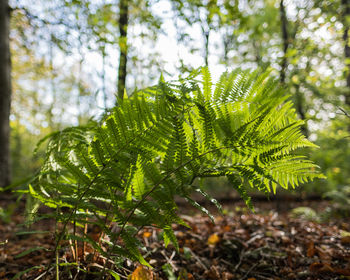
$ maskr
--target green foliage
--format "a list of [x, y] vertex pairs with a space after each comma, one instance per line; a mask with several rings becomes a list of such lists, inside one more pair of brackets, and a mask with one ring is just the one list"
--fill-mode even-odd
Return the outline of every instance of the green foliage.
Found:
[[0, 218], [1, 222], [5, 223], [7, 224], [11, 222], [11, 217], [15, 210], [17, 206], [16, 203], [12, 203], [7, 207], [6, 208], [0, 207]]
[[332, 203], [328, 206], [320, 213], [316, 213], [316, 211], [309, 207], [299, 207], [292, 210], [291, 214], [295, 217], [300, 217], [311, 221], [322, 222], [328, 222], [332, 219], [337, 218], [346, 218], [350, 217], [350, 186], [340, 186], [336, 189], [328, 192], [326, 192], [323, 197], [329, 199]]
[[350, 186], [339, 186], [337, 189], [326, 193], [324, 197], [331, 199], [332, 203], [333, 202], [331, 206], [327, 209], [327, 218], [340, 217], [350, 217]]
[[315, 141], [322, 149], [313, 151], [310, 156], [312, 160], [318, 163], [323, 173], [327, 176], [327, 180], [321, 180], [317, 182], [312, 182], [306, 185], [306, 190], [323, 194], [330, 191], [335, 191], [340, 189], [344, 186], [350, 185], [350, 148], [349, 133], [347, 129], [350, 120], [347, 118], [343, 120], [339, 117], [332, 121], [330, 125], [327, 125], [324, 129], [317, 132], [317, 140]]
[[[299, 132], [302, 121], [297, 120], [292, 104], [275, 80], [268, 78], [269, 73], [238, 71], [223, 74], [213, 89], [209, 72], [204, 68], [177, 82], [166, 83], [161, 80], [157, 85], [135, 93], [131, 98], [123, 100], [101, 123], [88, 127], [72, 127], [51, 135], [48, 145], [46, 160], [35, 182], [29, 188], [30, 194], [48, 206], [56, 209], [55, 219], [63, 224], [63, 230], [58, 236], [56, 251], [63, 239], [79, 240], [89, 243], [98, 253], [111, 260], [121, 257], [147, 264], [141, 253], [137, 233], [144, 225], [162, 228], [165, 245], [170, 243], [179, 248], [172, 227], [173, 223], [187, 226], [178, 214], [174, 196], [180, 196], [207, 214], [207, 210], [191, 198], [192, 191], [197, 190], [216, 204], [218, 203], [194, 183], [198, 180], [209, 177], [226, 177], [252, 210], [252, 204], [246, 190], [248, 186], [267, 193], [276, 191], [277, 186], [293, 188], [304, 182], [323, 176], [316, 171], [317, 166], [302, 156], [293, 154], [294, 150], [304, 147], [316, 147]], [[75, 231], [67, 233], [69, 224], [77, 225], [92, 224], [102, 229], [100, 240], [94, 241], [85, 232]]]
[[321, 220], [320, 216], [316, 213], [316, 211], [309, 207], [297, 207], [292, 210], [291, 213], [293, 217], [299, 217], [307, 220], [316, 222], [320, 222]]
[[47, 129], [44, 135], [44, 133], [38, 136], [31, 134], [29, 130], [15, 121], [10, 123], [11, 127], [11, 137], [10, 148], [11, 146], [12, 174], [13, 182], [16, 183], [28, 177], [29, 174], [33, 174], [39, 170], [42, 163], [41, 159], [46, 152], [42, 149], [40, 150], [34, 158], [33, 156], [33, 152], [37, 142], [49, 131]]

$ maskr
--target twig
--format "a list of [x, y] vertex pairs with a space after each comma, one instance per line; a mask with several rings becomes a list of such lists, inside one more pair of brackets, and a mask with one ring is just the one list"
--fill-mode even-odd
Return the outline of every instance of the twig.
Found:
[[246, 278], [250, 273], [259, 263], [255, 263], [246, 273], [242, 278], [242, 280]]
[[237, 264], [234, 268], [234, 272], [236, 272], [240, 266], [242, 262], [244, 254], [245, 253], [243, 249], [240, 254], [239, 261]]
[[[44, 272], [34, 279], [34, 280], [38, 280], [44, 276], [45, 276], [46, 272], [45, 270]], [[49, 271], [53, 269], [53, 268], [54, 267], [50, 268], [50, 270]]]
[[70, 247], [72, 254], [73, 259], [77, 262], [76, 256], [75, 252], [76, 254], [76, 250], [74, 250], [74, 246], [71, 239], [68, 240], [68, 241], [70, 245]]
[[175, 264], [174, 264], [172, 260], [175, 255], [175, 251], [174, 250], [170, 258], [166, 257], [168, 256], [166, 255], [164, 250], [162, 250], [161, 253], [166, 259], [168, 264], [169, 263], [170, 264], [173, 270], [174, 271], [178, 271], [178, 269]]
[[202, 267], [203, 268], [207, 271], [208, 269], [206, 266], [194, 252], [189, 248], [189, 250], [191, 254]]
[[349, 118], [350, 118], [350, 114], [344, 109], [340, 107], [338, 107], [339, 110], [343, 112], [343, 114]]

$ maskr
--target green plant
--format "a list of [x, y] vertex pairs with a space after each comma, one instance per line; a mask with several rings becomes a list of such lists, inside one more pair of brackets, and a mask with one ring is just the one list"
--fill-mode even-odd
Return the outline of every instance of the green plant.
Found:
[[[220, 208], [219, 204], [200, 188], [196, 186], [197, 179], [212, 177], [225, 177], [238, 192], [249, 207], [254, 209], [246, 190], [248, 186], [268, 193], [275, 191], [278, 184], [284, 188], [293, 187], [322, 175], [316, 171], [317, 166], [300, 155], [293, 155], [293, 151], [302, 147], [315, 147], [300, 132], [301, 121], [297, 119], [291, 102], [275, 80], [268, 78], [269, 73], [262, 73], [236, 70], [222, 75], [214, 89], [207, 68], [203, 68], [178, 82], [167, 83], [161, 79], [158, 85], [135, 93], [132, 97], [121, 100], [111, 113], [105, 117], [100, 125], [96, 124], [86, 127], [73, 127], [50, 135], [45, 162], [35, 182], [28, 187], [30, 194], [55, 210], [54, 218], [62, 225], [57, 237], [55, 252], [57, 268], [59, 264], [58, 252], [64, 240], [70, 240], [75, 263], [85, 260], [96, 260], [96, 256], [101, 255], [110, 260], [109, 264], [118, 264], [120, 259], [127, 258], [148, 265], [141, 253], [141, 246], [136, 235], [143, 226], [159, 227], [162, 231], [165, 247], [171, 242], [178, 249], [177, 241], [172, 228], [173, 223], [188, 226], [177, 214], [177, 206], [173, 197], [180, 196], [210, 216], [208, 211], [191, 198], [191, 193], [197, 190]], [[77, 248], [81, 242], [84, 249], [88, 243], [93, 250], [90, 257], [79, 256]], [[90, 237], [87, 231], [87, 225], [92, 225], [102, 230], [97, 240]], [[113, 271], [113, 266], [105, 266], [104, 271]]]
[[302, 218], [306, 220], [312, 221], [319, 222], [321, 221], [321, 217], [316, 213], [316, 211], [309, 207], [305, 207], [301, 206], [303, 207], [299, 207], [292, 209], [291, 213], [292, 217], [297, 217]]
[[342, 217], [345, 218], [350, 217], [350, 186], [340, 186], [335, 190], [331, 191], [324, 194], [324, 197], [330, 199], [332, 203], [328, 208], [326, 212], [327, 214], [326, 218]]
[[349, 132], [347, 129], [350, 123], [348, 118], [337, 117], [337, 118], [333, 120], [323, 129], [317, 132], [317, 137], [316, 144], [322, 147], [322, 149], [314, 150], [310, 154], [310, 158], [314, 161], [318, 163], [323, 173], [327, 176], [327, 180], [320, 180], [317, 182], [312, 182], [307, 184], [304, 189], [309, 192], [315, 192], [321, 194], [331, 191], [335, 191], [342, 188], [342, 186], [350, 185], [350, 149]]
[[0, 207], [0, 219], [2, 222], [7, 224], [11, 222], [11, 217], [13, 214], [17, 206], [17, 203], [11, 203], [11, 204], [6, 207], [7, 208]]

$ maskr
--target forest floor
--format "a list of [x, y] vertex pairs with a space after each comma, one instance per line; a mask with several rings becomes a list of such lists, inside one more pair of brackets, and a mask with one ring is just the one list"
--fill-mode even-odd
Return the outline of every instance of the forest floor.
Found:
[[[255, 202], [256, 213], [252, 213], [240, 202], [223, 205], [224, 215], [215, 214], [215, 225], [209, 218], [187, 207], [181, 208], [182, 218], [190, 225], [191, 229], [181, 226], [173, 226], [180, 248], [178, 253], [171, 244], [165, 249], [157, 229], [145, 228], [138, 234], [148, 252], [144, 258], [154, 267], [152, 271], [129, 261], [124, 262], [118, 272], [121, 279], [141, 280], [150, 279], [167, 279], [171, 280], [182, 279], [221, 279], [225, 280], [236, 279], [258, 280], [273, 279], [350, 279], [350, 219], [335, 219], [321, 223], [307, 219], [307, 217], [296, 217], [292, 215], [291, 209], [302, 206], [308, 206], [314, 209], [318, 214], [324, 212], [329, 205], [327, 201], [305, 201], [301, 202], [279, 201], [280, 208], [277, 212], [275, 202]], [[46, 231], [54, 232], [55, 226], [54, 222], [49, 220], [38, 222], [31, 230], [39, 230], [43, 233], [31, 234], [17, 234], [22, 230], [19, 226], [24, 220], [23, 203], [15, 204], [11, 197], [0, 200], [0, 208], [9, 209], [16, 204], [16, 208], [8, 218], [3, 212], [0, 224], [0, 279], [56, 279], [54, 269], [48, 270], [44, 267], [55, 261], [50, 249], [54, 248], [55, 243], [53, 234]], [[75, 278], [62, 271], [60, 279], [98, 279], [99, 278], [81, 273]], [[100, 267], [104, 264], [98, 261], [90, 263], [91, 269]], [[60, 252], [60, 257], [69, 261], [69, 252]], [[22, 254], [28, 250], [41, 247], [43, 250], [35, 250], [30, 253]], [[25, 274], [19, 274], [27, 270]]]

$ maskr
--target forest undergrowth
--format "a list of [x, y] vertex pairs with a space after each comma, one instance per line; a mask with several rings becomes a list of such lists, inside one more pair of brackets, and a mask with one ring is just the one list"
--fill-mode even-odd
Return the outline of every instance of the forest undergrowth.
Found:
[[[215, 214], [215, 225], [210, 219], [189, 206], [180, 207], [181, 217], [192, 227], [189, 229], [175, 224], [173, 229], [179, 242], [180, 250], [178, 254], [172, 244], [165, 248], [158, 229], [145, 227], [138, 234], [139, 240], [144, 244], [145, 259], [153, 266], [153, 271], [128, 260], [121, 264], [118, 273], [120, 279], [233, 279], [275, 279], [350, 279], [350, 225], [346, 219], [333, 219], [327, 222], [319, 223], [305, 217], [296, 217], [291, 210], [297, 207], [309, 206], [317, 213], [323, 213], [330, 203], [326, 201], [306, 201], [302, 202], [278, 201], [281, 206], [277, 212], [274, 202], [256, 202], [256, 213], [254, 214], [241, 203], [223, 203], [224, 215]], [[38, 231], [38, 234], [17, 234], [25, 229], [20, 226], [24, 221], [23, 213], [24, 201], [18, 203], [8, 223], [1, 221], [0, 230], [1, 241], [0, 254], [0, 279], [56, 279], [54, 266], [44, 278], [43, 275], [47, 265], [52, 262], [52, 254], [55, 244], [55, 239], [52, 233], [55, 231], [55, 222], [50, 220], [43, 220], [36, 223], [28, 231]], [[84, 252], [80, 250], [80, 270], [90, 270], [88, 274], [81, 272], [77, 274], [77, 269], [71, 265], [73, 258], [71, 250], [60, 250], [60, 262], [68, 264], [60, 267], [60, 279], [100, 279], [99, 274], [104, 265], [104, 259], [97, 256], [93, 258], [91, 249], [86, 248]], [[100, 234], [98, 228], [88, 227], [88, 234], [92, 239]], [[2, 209], [7, 209], [16, 202], [11, 199], [1, 201]], [[26, 251], [42, 246], [42, 250]], [[41, 212], [45, 213], [48, 209], [42, 207]]]

